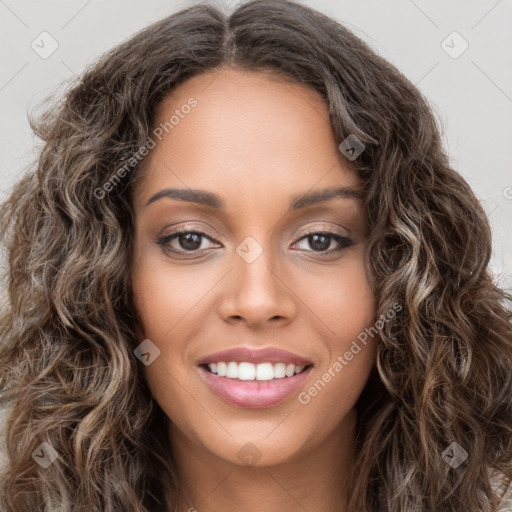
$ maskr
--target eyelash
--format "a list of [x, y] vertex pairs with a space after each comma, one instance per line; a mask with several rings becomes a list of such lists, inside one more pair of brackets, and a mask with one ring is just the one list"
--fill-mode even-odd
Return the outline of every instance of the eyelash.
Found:
[[[209, 239], [214, 242], [217, 242], [206, 233], [194, 229], [186, 226], [177, 229], [171, 233], [160, 238], [155, 242], [161, 247], [164, 252], [168, 252], [176, 254], [183, 254], [192, 255], [201, 249], [197, 249], [192, 251], [178, 251], [174, 249], [170, 249], [168, 246], [172, 240], [183, 234], [195, 234]], [[295, 243], [296, 243], [314, 235], [326, 235], [339, 243], [341, 247], [337, 249], [333, 249], [325, 251], [306, 251], [323, 255], [341, 252], [354, 244], [353, 240], [338, 233], [328, 230], [311, 230], [303, 234]]]

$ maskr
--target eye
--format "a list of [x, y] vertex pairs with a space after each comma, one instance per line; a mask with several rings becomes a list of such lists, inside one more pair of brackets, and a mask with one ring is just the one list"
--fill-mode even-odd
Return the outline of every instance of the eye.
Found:
[[203, 250], [207, 249], [202, 244], [202, 239], [207, 239], [213, 241], [206, 233], [188, 228], [188, 227], [176, 229], [173, 233], [163, 236], [157, 240], [157, 244], [161, 246], [164, 251], [175, 253], [192, 253], [199, 250]]
[[[353, 245], [353, 240], [345, 236], [335, 232], [323, 230], [325, 231], [311, 231], [299, 239], [299, 241], [304, 240], [314, 249], [307, 252], [316, 252], [329, 254], [342, 251], [347, 248]], [[338, 246], [340, 247], [327, 251], [331, 245], [333, 240], [340, 245]]]

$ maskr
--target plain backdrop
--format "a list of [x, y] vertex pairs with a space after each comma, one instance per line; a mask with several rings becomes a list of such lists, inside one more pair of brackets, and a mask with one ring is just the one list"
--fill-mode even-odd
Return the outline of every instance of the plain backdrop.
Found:
[[[343, 0], [302, 0], [307, 4], [339, 20], [395, 65], [426, 95], [443, 128], [443, 137], [455, 169], [463, 175], [476, 192], [489, 216], [494, 236], [494, 251], [490, 266], [499, 284], [510, 291], [512, 287], [512, 69], [510, 62], [512, 43], [512, 0]], [[165, 0], [20, 0], [0, 0], [0, 200], [4, 199], [10, 187], [34, 156], [36, 139], [31, 135], [26, 114], [49, 94], [54, 94], [58, 87], [84, 69], [85, 65], [147, 25], [195, 2]], [[41, 56], [41, 52], [50, 50], [58, 44], [53, 54]], [[226, 0], [222, 4], [229, 6], [237, 3]]]

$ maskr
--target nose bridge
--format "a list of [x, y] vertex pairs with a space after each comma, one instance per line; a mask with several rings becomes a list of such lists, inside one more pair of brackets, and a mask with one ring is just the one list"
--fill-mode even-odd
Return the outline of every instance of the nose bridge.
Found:
[[258, 241], [254, 236], [248, 236], [236, 247], [235, 270], [238, 292], [243, 294], [247, 297], [251, 297], [251, 301], [265, 300], [266, 303], [273, 298], [278, 292], [277, 278], [276, 273], [271, 270], [275, 266], [275, 259], [274, 252], [270, 245], [268, 238], [264, 238], [260, 236]]

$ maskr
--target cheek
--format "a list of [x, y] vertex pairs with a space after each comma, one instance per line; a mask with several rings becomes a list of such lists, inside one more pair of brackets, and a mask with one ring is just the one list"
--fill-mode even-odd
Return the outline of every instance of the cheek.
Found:
[[307, 304], [321, 321], [317, 325], [318, 332], [322, 332], [322, 337], [325, 344], [323, 356], [314, 381], [299, 398], [299, 402], [308, 409], [325, 417], [330, 417], [334, 423], [355, 404], [366, 383], [376, 357], [377, 338], [375, 326], [376, 316], [376, 306], [374, 294], [369, 283], [362, 258], [349, 261], [344, 271], [334, 273], [327, 279], [310, 281]]
[[[132, 279], [134, 298], [134, 306], [139, 316], [143, 330], [138, 336], [139, 342], [149, 338], [158, 348], [159, 354], [151, 364], [143, 367], [143, 372], [154, 396], [160, 404], [180, 409], [179, 396], [184, 391], [180, 383], [190, 377], [190, 347], [187, 340], [198, 339], [201, 335], [202, 324], [197, 318], [204, 318], [211, 306], [207, 299], [219, 278], [214, 272], [201, 272], [191, 266], [172, 267], [154, 258], [148, 259], [136, 266]], [[185, 398], [190, 397], [185, 393]]]
[[177, 268], [150, 260], [139, 266], [133, 277], [134, 305], [141, 318], [145, 337], [163, 341], [173, 336], [180, 327], [183, 320], [186, 325], [188, 320], [201, 306], [201, 302], [219, 279], [211, 272], [201, 272], [191, 266], [185, 266]]
[[354, 338], [375, 322], [376, 304], [374, 293], [370, 285], [364, 264], [361, 249], [347, 257], [339, 268], [334, 269], [330, 272], [313, 273], [307, 272], [308, 278], [300, 280], [300, 288], [296, 288], [306, 307], [304, 311], [310, 310], [313, 314], [308, 316], [329, 346], [334, 357], [334, 352], [344, 352]]

